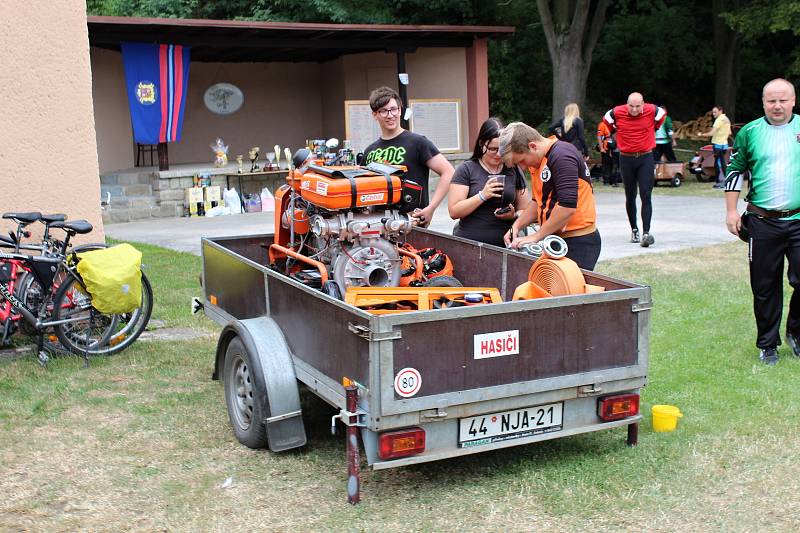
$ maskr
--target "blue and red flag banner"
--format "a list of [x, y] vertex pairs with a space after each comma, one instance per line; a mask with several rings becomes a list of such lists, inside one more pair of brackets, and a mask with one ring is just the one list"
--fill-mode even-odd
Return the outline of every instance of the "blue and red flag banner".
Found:
[[180, 141], [188, 82], [190, 57], [189, 48], [181, 45], [130, 43], [121, 43], [128, 99], [135, 143], [146, 144]]

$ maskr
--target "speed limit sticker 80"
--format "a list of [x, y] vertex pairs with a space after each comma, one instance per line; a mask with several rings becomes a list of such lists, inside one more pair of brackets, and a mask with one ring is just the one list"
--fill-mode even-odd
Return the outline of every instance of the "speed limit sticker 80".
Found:
[[407, 367], [399, 371], [396, 376], [394, 382], [394, 388], [396, 393], [400, 396], [406, 398], [412, 397], [418, 393], [422, 382], [420, 372], [414, 368]]

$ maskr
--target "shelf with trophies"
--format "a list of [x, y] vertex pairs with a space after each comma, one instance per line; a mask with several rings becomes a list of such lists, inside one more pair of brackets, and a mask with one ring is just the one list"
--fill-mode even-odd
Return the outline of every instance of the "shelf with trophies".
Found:
[[250, 149], [248, 154], [249, 166], [245, 164], [243, 155], [236, 155], [237, 172], [226, 174], [226, 188], [230, 189], [231, 178], [235, 178], [237, 182], [239, 195], [243, 212], [251, 212], [257, 210], [249, 199], [258, 196], [265, 185], [272, 194], [284, 182], [288, 172], [288, 165], [291, 158], [291, 152], [289, 148], [285, 148], [282, 154], [280, 145], [274, 145], [273, 150], [265, 154], [266, 161], [259, 161], [261, 149], [257, 146]]

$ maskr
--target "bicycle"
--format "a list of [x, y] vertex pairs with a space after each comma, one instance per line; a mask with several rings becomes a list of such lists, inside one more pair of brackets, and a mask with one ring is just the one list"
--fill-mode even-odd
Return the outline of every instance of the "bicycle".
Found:
[[[17, 233], [8, 238], [0, 236], [0, 246], [15, 248], [13, 253], [0, 253], [0, 269], [7, 273], [0, 280], [0, 323], [3, 327], [2, 341], [6, 342], [15, 322], [27, 325], [27, 331], [36, 335], [39, 361], [44, 365], [49, 358], [44, 349], [44, 333], [51, 328], [62, 346], [69, 352], [84, 356], [88, 364], [88, 355], [112, 355], [125, 349], [140, 336], [149, 321], [153, 305], [152, 287], [142, 271], [142, 304], [131, 313], [113, 314], [103, 313], [95, 309], [76, 266], [80, 260], [76, 253], [107, 247], [103, 243], [70, 247], [69, 240], [76, 235], [89, 233], [93, 229], [90, 223], [82, 220], [66, 223], [64, 215], [44, 215], [34, 213], [6, 213], [2, 217], [14, 220], [18, 225]], [[45, 221], [45, 235], [41, 244], [22, 243], [21, 238], [26, 235], [25, 226], [37, 221]], [[49, 236], [49, 228], [58, 228], [66, 231], [66, 239], [60, 241]], [[37, 250], [41, 255], [25, 255], [21, 250]]]

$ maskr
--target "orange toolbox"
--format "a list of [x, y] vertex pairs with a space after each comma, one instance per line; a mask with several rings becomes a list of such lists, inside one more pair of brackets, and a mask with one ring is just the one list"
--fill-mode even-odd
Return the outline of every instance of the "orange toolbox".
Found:
[[300, 191], [301, 197], [316, 205], [329, 210], [337, 210], [379, 205], [395, 204], [401, 201], [403, 183], [399, 176], [379, 174], [356, 166], [328, 167], [310, 164], [308, 170], [301, 176]]

